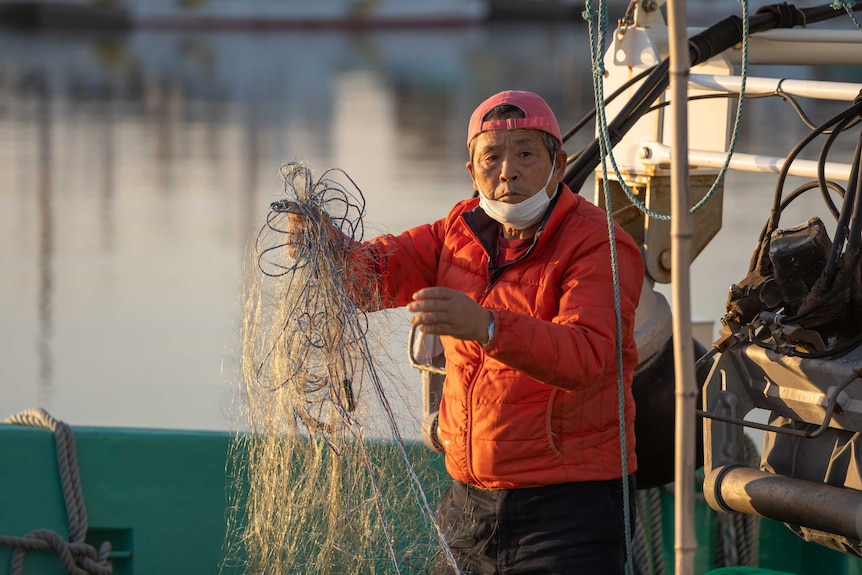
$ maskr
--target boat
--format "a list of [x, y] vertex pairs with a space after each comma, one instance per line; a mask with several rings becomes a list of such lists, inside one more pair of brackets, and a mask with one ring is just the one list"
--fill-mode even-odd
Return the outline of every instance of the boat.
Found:
[[57, 1], [31, 0], [0, 3], [0, 22], [31, 28], [97, 29], [118, 31], [131, 28], [160, 29], [238, 30], [247, 29], [261, 30], [324, 28], [407, 27], [433, 27], [476, 24], [486, 20], [491, 11], [487, 0], [440, 1], [431, 3], [414, 0], [334, 0], [323, 2], [308, 0], [196, 0], [176, 2], [167, 0], [63, 0]]
[[[819, 338], [785, 318], [811, 290], [810, 277], [799, 283], [813, 264], [829, 261], [821, 228], [815, 223], [794, 230], [775, 230], [774, 259], [789, 266], [788, 272], [742, 278], [718, 341], [696, 341], [688, 330], [685, 290], [673, 293], [674, 308], [656, 291], [645, 292], [644, 319], [638, 327], [642, 382], [660, 381], [664, 388], [640, 388], [639, 407], [653, 397], [663, 405], [641, 412], [657, 419], [638, 432], [644, 502], [640, 514], [658, 527], [642, 534], [653, 569], [679, 573], [862, 573], [857, 550], [860, 534], [855, 519], [861, 508], [851, 466], [843, 472], [848, 484], [834, 484], [835, 463], [852, 456], [852, 436], [858, 429], [856, 381], [859, 376], [859, 346], [843, 323]], [[69, 559], [94, 572], [133, 573], [242, 573], [242, 564], [224, 561], [225, 524], [231, 481], [227, 476], [232, 436], [227, 433], [148, 429], [69, 427], [41, 410], [12, 415], [0, 429], [0, 457], [7, 471], [0, 475], [0, 573], [14, 573], [19, 559], [24, 573], [70, 573]], [[733, 76], [732, 62], [744, 57], [741, 20], [720, 23], [725, 47], [710, 39], [711, 30], [699, 31], [695, 47], [714, 50], [691, 68], [657, 67], [680, 43], [660, 12], [661, 2], [635, 1], [615, 32], [605, 61], [609, 94], [618, 88], [626, 95], [607, 103], [608, 133], [619, 161], [616, 168], [601, 165], [601, 137], [573, 159], [566, 179], [578, 189], [596, 175], [595, 202], [614, 205], [617, 219], [643, 244], [650, 278], [656, 283], [685, 284], [684, 270], [721, 227], [721, 210], [713, 205], [694, 213], [693, 233], [685, 228], [687, 208], [709, 194], [727, 156], [733, 113], [726, 99], [700, 99], [687, 111], [692, 117], [709, 119], [705, 129], [681, 134], [669, 127], [670, 111], [652, 110], [658, 100], [685, 101], [691, 96], [737, 91], [781, 92], [787, 98], [819, 96], [852, 102], [862, 85], [745, 77]], [[764, 31], [777, 22], [801, 13], [774, 10], [751, 16], [751, 61], [803, 60], [860, 62], [858, 41], [843, 32], [816, 29], [818, 15], [831, 14], [822, 4], [804, 13], [806, 28], [798, 35]], [[854, 178], [851, 166], [734, 153], [728, 165], [782, 176], [787, 173], [845, 181]], [[414, 357], [426, 376], [426, 438], [406, 445], [412, 454], [428, 459], [428, 475], [446, 481], [433, 441], [435, 373]], [[758, 427], [770, 437], [769, 446], [810, 439], [814, 452], [803, 460], [781, 457], [782, 448], [754, 460], [741, 433], [742, 426]], [[666, 214], [675, 208], [671, 224], [642, 216], [625, 187], [650, 210]], [[763, 424], [744, 419], [753, 407], [769, 410], [782, 420]], [[682, 98], [674, 98], [667, 70], [685, 75]], [[668, 430], [674, 409], [691, 417]], [[853, 342], [840, 352], [830, 349], [835, 341]], [[695, 413], [703, 419], [702, 438], [696, 432]], [[850, 446], [833, 456], [834, 443]], [[673, 168], [685, 165], [683, 178]], [[603, 181], [612, 194], [601, 194]], [[691, 245], [677, 243], [691, 236]]]

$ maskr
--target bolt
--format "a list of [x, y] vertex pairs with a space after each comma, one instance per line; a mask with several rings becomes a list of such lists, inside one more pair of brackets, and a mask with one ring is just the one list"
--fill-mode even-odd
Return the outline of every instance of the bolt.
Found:
[[660, 253], [659, 258], [659, 263], [662, 268], [667, 271], [670, 271], [672, 267], [671, 257], [671, 253], [669, 249], [668, 250], [664, 250]]
[[642, 6], [645, 12], [654, 12], [658, 7], [658, 3], [654, 0], [643, 0]]
[[652, 150], [647, 146], [643, 146], [640, 150], [640, 158], [643, 159], [650, 159], [652, 156]]

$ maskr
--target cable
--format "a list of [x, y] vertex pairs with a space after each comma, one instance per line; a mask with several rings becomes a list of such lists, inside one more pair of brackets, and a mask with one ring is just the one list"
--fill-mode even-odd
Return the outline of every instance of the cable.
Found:
[[812, 131], [796, 144], [787, 156], [778, 176], [773, 199], [773, 204], [769, 218], [761, 231], [757, 241], [757, 246], [753, 254], [748, 269], [749, 274], [755, 270], [769, 270], [768, 253], [769, 239], [772, 233], [777, 229], [780, 218], [783, 189], [788, 176], [790, 167], [795, 159], [799, 156], [806, 146], [832, 126], [840, 123], [847, 117], [859, 114], [861, 109], [858, 103], [834, 116]]

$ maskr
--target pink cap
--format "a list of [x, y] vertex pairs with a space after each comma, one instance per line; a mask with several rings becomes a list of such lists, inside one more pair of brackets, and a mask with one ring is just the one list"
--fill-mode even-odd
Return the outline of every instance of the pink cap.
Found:
[[[534, 129], [546, 132], [553, 136], [562, 144], [561, 132], [557, 121], [552, 111], [546, 102], [538, 95], [532, 92], [524, 91], [503, 91], [489, 98], [479, 105], [473, 113], [469, 121], [467, 144], [468, 148], [475, 137], [482, 132], [492, 130], [527, 129]], [[513, 105], [525, 112], [525, 118], [513, 118], [498, 120], [482, 121], [483, 117], [493, 108], [504, 104]]]

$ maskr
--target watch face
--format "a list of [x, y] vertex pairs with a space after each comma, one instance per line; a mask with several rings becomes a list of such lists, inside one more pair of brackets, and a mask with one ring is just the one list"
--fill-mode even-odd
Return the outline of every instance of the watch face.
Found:
[[488, 326], [487, 335], [487, 343], [486, 341], [485, 345], [491, 344], [490, 343], [493, 338], [495, 330], [495, 320], [493, 317], [492, 319]]

